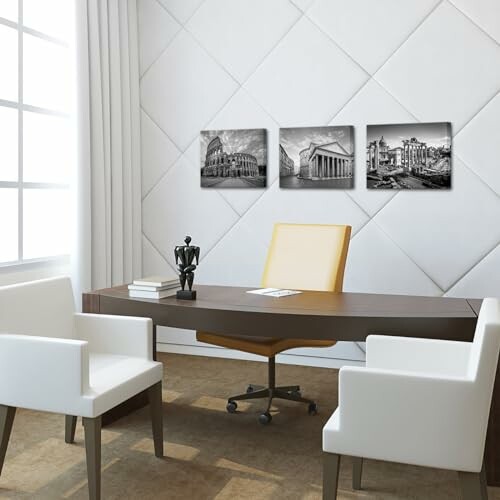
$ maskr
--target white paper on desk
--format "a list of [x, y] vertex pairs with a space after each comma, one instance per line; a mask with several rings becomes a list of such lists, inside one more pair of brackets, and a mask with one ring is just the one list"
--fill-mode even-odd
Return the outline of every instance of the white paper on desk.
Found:
[[264, 288], [262, 289], [250, 290], [246, 292], [249, 293], [260, 295], [265, 295], [269, 293], [278, 291], [281, 289], [273, 288]]
[[289, 290], [285, 289], [286, 290], [279, 290], [265, 294], [265, 296], [277, 297], [281, 297], [293, 295], [302, 293], [303, 292], [293, 290]]
[[299, 291], [289, 290], [285, 289], [267, 288], [263, 288], [265, 289], [262, 289], [247, 291], [247, 293], [252, 293], [260, 295], [264, 295], [270, 297], [280, 297], [293, 295], [302, 293]]

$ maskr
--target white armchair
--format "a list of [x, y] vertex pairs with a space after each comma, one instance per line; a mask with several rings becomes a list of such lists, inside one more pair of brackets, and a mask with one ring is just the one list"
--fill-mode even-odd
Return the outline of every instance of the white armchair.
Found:
[[83, 417], [89, 486], [89, 495], [92, 500], [100, 498], [101, 447], [100, 443], [101, 415], [147, 388], [150, 401], [155, 452], [158, 457], [163, 457], [162, 394], [161, 388], [162, 364], [153, 361], [152, 319], [75, 313], [71, 284], [69, 278], [56, 278], [0, 288], [0, 475], [3, 465], [16, 407], [66, 414], [66, 442], [73, 443], [77, 416]]
[[372, 335], [367, 338], [366, 367], [343, 367], [339, 374], [339, 406], [323, 428], [324, 474], [323, 499], [336, 499], [340, 455], [354, 456], [353, 489], [361, 489], [362, 457], [459, 471], [464, 499], [487, 499], [483, 456], [490, 406], [500, 347], [500, 300], [490, 298], [483, 301], [472, 343]]

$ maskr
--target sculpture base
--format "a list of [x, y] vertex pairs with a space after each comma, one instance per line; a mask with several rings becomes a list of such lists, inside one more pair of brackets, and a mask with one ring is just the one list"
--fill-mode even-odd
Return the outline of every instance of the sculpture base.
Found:
[[178, 290], [176, 294], [176, 298], [178, 299], [187, 300], [195, 300], [196, 298], [196, 291], [194, 290]]

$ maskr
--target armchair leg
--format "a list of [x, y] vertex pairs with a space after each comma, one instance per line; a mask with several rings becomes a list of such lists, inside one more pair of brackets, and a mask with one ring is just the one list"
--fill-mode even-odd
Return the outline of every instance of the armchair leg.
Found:
[[340, 468], [340, 463], [341, 455], [325, 452], [323, 455], [323, 500], [336, 500], [337, 496], [339, 472]]
[[163, 444], [163, 421], [162, 398], [162, 383], [160, 382], [148, 388], [148, 395], [150, 406], [153, 436], [155, 456], [161, 459], [164, 455]]
[[85, 435], [85, 442], [88, 478], [89, 498], [91, 500], [100, 500], [101, 496], [101, 418], [100, 416], [96, 418], [83, 418], [83, 422]]
[[0, 405], [0, 474], [1, 474], [9, 440], [15, 415], [16, 409], [15, 407]]
[[361, 488], [362, 473], [363, 463], [363, 458], [361, 457], [353, 457], [353, 471], [352, 486], [354, 490], [360, 490]]
[[77, 416], [65, 415], [65, 442], [69, 444], [74, 443], [75, 434], [77, 421]]
[[463, 500], [487, 500], [488, 498], [484, 462], [482, 469], [479, 473], [464, 472], [460, 471], [458, 473], [461, 485], [462, 495]]

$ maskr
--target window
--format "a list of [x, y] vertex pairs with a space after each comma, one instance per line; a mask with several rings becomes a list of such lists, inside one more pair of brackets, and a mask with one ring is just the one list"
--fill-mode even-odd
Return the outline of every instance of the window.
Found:
[[0, 267], [62, 257], [69, 253], [70, 237], [70, 182], [74, 159], [73, 121], [72, 117], [74, 96], [73, 61], [74, 6], [72, 0], [0, 0], [0, 125]]

